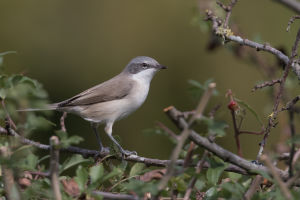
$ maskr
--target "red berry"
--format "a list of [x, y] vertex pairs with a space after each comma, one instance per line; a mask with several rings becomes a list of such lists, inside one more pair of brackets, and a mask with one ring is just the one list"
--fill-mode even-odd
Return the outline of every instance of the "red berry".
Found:
[[238, 105], [236, 101], [233, 100], [232, 99], [228, 105], [228, 108], [233, 111], [236, 111], [238, 109]]

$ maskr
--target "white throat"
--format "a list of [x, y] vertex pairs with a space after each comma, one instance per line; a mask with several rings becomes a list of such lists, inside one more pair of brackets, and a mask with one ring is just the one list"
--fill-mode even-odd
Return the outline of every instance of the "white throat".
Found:
[[136, 74], [133, 74], [132, 77], [133, 79], [139, 82], [145, 83], [146, 84], [150, 84], [151, 81], [153, 77], [157, 71], [156, 69], [150, 68], [152, 69], [148, 69], [140, 72]]

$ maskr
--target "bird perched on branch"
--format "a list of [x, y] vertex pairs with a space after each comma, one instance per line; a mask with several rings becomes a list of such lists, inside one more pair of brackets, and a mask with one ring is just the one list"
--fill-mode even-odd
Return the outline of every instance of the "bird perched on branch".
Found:
[[156, 72], [162, 69], [166, 69], [166, 67], [158, 63], [155, 59], [144, 56], [133, 58], [121, 73], [111, 79], [93, 87], [71, 98], [61, 102], [48, 105], [45, 109], [31, 109], [19, 110], [22, 111], [55, 110], [75, 114], [90, 122], [93, 129], [96, 135], [98, 143], [100, 148], [100, 152], [104, 150], [98, 131], [98, 126], [101, 124], [105, 124], [105, 131], [109, 137], [119, 149], [123, 156], [127, 156], [136, 153], [123, 149], [119, 143], [115, 139], [112, 135], [113, 124], [118, 120], [127, 116], [133, 112], [141, 106], [147, 97], [151, 81]]

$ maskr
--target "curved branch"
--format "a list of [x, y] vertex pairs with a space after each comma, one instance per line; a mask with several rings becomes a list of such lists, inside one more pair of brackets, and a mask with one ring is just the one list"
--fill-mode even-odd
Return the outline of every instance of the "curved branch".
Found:
[[[227, 41], [230, 41], [238, 43], [238, 44], [247, 46], [255, 49], [258, 51], [262, 50], [263, 51], [268, 52], [274, 55], [279, 59], [283, 61], [286, 66], [290, 61], [289, 57], [277, 49], [266, 43], [265, 44], [261, 44], [235, 35], [230, 31], [230, 33], [228, 32], [221, 34], [216, 34], [220, 32], [219, 28], [221, 27], [222, 23], [222, 22], [219, 18], [214, 15], [212, 11], [207, 11], [206, 14], [206, 20], [211, 21], [212, 21], [213, 25], [212, 28], [214, 33], [219, 36], [223, 38]], [[298, 78], [299, 80], [300, 78], [300, 74], [299, 70], [300, 70], [296, 63], [291, 63], [292, 65], [293, 70], [296, 74]]]
[[[125, 158], [126, 161], [143, 163], [148, 166], [165, 167], [169, 166], [170, 160], [164, 160], [152, 158], [143, 157], [135, 155], [131, 155]], [[91, 150], [77, 147], [69, 146], [71, 147], [59, 149], [61, 150], [59, 151], [70, 153], [83, 155], [81, 156], [86, 157], [94, 157], [98, 156], [102, 158], [105, 157], [111, 153], [109, 151], [99, 154], [99, 152], [95, 150]], [[31, 145], [39, 149], [46, 150], [50, 150], [50, 146], [45, 144], [43, 144], [30, 140], [19, 135], [17, 132], [10, 128], [8, 134], [7, 132], [4, 128], [0, 126], [0, 134], [7, 134], [20, 139], [20, 141], [24, 144]], [[237, 166], [233, 165], [229, 165], [224, 171], [239, 173], [239, 174], [250, 175], [252, 174], [241, 168]], [[184, 162], [185, 161], [180, 159], [176, 161], [176, 165], [178, 165], [182, 166]], [[203, 166], [203, 168], [208, 168], [210, 167], [209, 163], [205, 162]], [[120, 159], [114, 156], [113, 156], [108, 159]], [[196, 166], [192, 164], [191, 166]]]
[[[242, 158], [235, 154], [225, 149], [213, 142], [208, 140], [207, 138], [203, 137], [198, 133], [192, 130], [191, 129], [189, 136], [190, 140], [194, 141], [196, 144], [202, 147], [210, 152], [214, 154], [226, 162], [228, 162], [245, 170], [247, 173], [256, 174], [260, 171], [267, 173], [269, 173], [269, 169], [264, 166], [258, 165], [251, 162]], [[169, 109], [166, 113], [176, 125], [178, 128], [182, 129], [187, 126], [187, 122], [182, 118], [182, 115], [180, 111], [179, 112], [175, 107]], [[288, 173], [276, 168], [276, 171], [284, 181], [288, 180], [289, 176]], [[297, 180], [296, 185], [300, 185], [300, 180]]]
[[300, 2], [299, 2], [295, 0], [274, 0], [275, 2], [280, 3], [286, 6], [294, 11], [298, 13], [300, 13]]

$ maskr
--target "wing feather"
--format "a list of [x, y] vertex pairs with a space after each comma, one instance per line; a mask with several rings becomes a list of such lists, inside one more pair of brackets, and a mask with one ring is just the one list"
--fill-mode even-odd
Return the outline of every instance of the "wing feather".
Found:
[[118, 76], [117, 76], [99, 85], [93, 87], [71, 98], [66, 100], [59, 103], [58, 102], [58, 107], [79, 106], [88, 105], [92, 104], [105, 102], [120, 99], [126, 97], [129, 93], [132, 87], [133, 82], [130, 80], [122, 78], [118, 78]]

